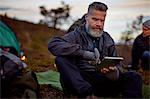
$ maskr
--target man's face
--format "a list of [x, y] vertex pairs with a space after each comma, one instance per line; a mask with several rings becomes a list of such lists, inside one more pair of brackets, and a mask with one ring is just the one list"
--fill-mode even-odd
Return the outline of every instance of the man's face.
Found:
[[91, 31], [89, 32], [100, 33], [103, 31], [104, 25], [106, 14], [106, 12], [93, 9], [91, 10], [90, 10], [88, 14], [86, 16], [86, 23], [88, 27], [88, 29]]
[[150, 36], [150, 29], [147, 27], [143, 26], [142, 29], [143, 27], [143, 36], [146, 37], [146, 36]]

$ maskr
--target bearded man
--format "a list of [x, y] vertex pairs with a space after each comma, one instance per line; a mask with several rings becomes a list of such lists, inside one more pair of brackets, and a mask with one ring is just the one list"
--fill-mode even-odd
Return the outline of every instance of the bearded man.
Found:
[[120, 96], [124, 98], [141, 98], [142, 96], [142, 82], [141, 78], [138, 74], [134, 72], [130, 72], [122, 73], [120, 70], [121, 65], [119, 63], [115, 66], [109, 66], [98, 71], [96, 70], [95, 65], [100, 61], [106, 56], [114, 57], [118, 56], [117, 53], [114, 42], [110, 35], [102, 29], [104, 29], [104, 24], [108, 8], [106, 4], [99, 2], [93, 2], [93, 3], [89, 5], [87, 13], [85, 16], [86, 23], [82, 24], [77, 27], [72, 32], [68, 33], [62, 37], [54, 37], [49, 43], [48, 48], [51, 53], [56, 56], [57, 56], [55, 61], [59, 72], [60, 72], [60, 81], [64, 90], [73, 95], [75, 95], [79, 97], [79, 98], [83, 98], [91, 96], [95, 96], [112, 97]]

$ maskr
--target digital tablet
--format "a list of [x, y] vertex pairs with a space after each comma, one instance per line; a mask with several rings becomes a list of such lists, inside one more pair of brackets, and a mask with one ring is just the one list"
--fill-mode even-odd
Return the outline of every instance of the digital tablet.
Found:
[[110, 66], [115, 66], [121, 62], [119, 61], [121, 61], [125, 60], [121, 57], [104, 57], [99, 64], [96, 65], [96, 69], [97, 67], [98, 69], [106, 67], [106, 68]]

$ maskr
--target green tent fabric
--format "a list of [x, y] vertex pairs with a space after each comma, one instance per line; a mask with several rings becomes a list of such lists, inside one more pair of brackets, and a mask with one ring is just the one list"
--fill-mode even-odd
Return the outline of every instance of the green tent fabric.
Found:
[[19, 55], [20, 51], [19, 42], [18, 42], [14, 33], [10, 28], [1, 21], [0, 22], [0, 46], [9, 47], [14, 47], [17, 51]]
[[57, 89], [62, 90], [62, 88], [59, 80], [60, 76], [59, 72], [57, 72], [52, 70], [48, 70], [50, 71], [36, 73], [37, 79], [39, 84], [51, 84], [51, 86]]

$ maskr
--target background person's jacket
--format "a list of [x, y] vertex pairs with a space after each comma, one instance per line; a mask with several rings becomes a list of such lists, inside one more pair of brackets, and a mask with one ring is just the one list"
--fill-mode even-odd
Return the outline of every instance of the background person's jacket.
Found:
[[149, 36], [145, 37], [143, 37], [143, 34], [139, 34], [141, 35], [138, 35], [134, 41], [132, 49], [132, 69], [138, 70], [140, 68], [138, 66], [140, 61], [142, 57], [143, 52], [146, 51], [150, 51], [150, 37]]

